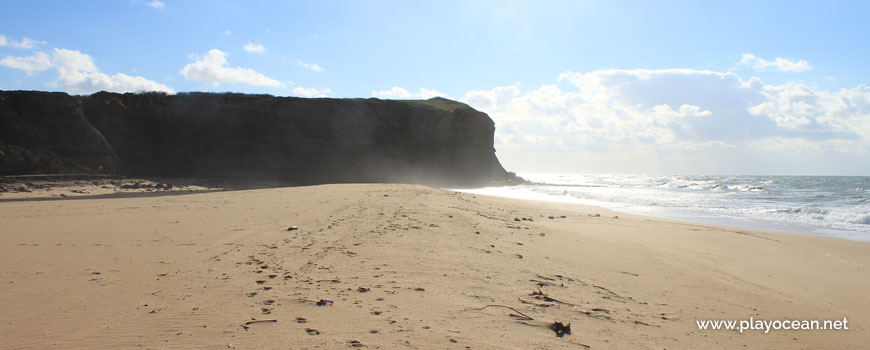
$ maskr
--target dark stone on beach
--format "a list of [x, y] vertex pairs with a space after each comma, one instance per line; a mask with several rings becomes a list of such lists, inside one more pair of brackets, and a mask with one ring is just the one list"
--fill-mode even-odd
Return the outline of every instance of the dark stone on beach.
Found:
[[291, 226], [287, 228], [287, 231], [291, 231], [298, 230], [298, 227], [296, 226]]
[[550, 328], [555, 332], [556, 332], [557, 337], [562, 337], [565, 335], [570, 335], [571, 333], [571, 323], [564, 324], [561, 322], [555, 322], [551, 324]]

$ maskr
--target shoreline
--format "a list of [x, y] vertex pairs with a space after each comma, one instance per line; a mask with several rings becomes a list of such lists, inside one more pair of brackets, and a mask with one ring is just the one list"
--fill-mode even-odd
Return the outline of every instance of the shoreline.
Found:
[[[586, 199], [568, 195], [549, 194], [535, 191], [530, 188], [511, 187], [503, 186], [501, 187], [488, 187], [472, 189], [454, 189], [462, 192], [494, 196], [504, 198], [560, 203], [569, 203], [600, 207], [628, 214], [647, 216], [662, 219], [681, 221], [702, 224], [733, 227], [744, 229], [773, 231], [805, 235], [839, 238], [851, 241], [864, 242], [870, 242], [870, 232], [865, 231], [814, 225], [803, 223], [778, 221], [763, 217], [730, 215], [708, 211], [701, 208], [661, 206], [602, 201], [594, 199]], [[583, 185], [541, 184], [533, 184], [533, 186], [587, 187]]]
[[[180, 196], [13, 202], [0, 203], [0, 348], [69, 348], [168, 347], [277, 348], [351, 347], [360, 344], [373, 348], [611, 348], [798, 347], [859, 348], [868, 337], [870, 281], [864, 278], [870, 258], [869, 243], [794, 234], [704, 225], [619, 213], [591, 206], [498, 198], [413, 185], [342, 184], [196, 193]], [[699, 330], [694, 321], [710, 319], [750, 319], [849, 319], [849, 331], [751, 331]], [[554, 321], [572, 323], [572, 333], [559, 337], [547, 326]], [[278, 321], [245, 324], [253, 319]], [[333, 301], [318, 307], [320, 299]]]

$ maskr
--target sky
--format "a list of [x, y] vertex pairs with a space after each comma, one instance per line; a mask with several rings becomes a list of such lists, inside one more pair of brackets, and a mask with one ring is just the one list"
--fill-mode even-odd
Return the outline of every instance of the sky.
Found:
[[72, 93], [160, 91], [171, 93], [194, 91], [265, 93], [277, 96], [403, 99], [451, 98], [487, 113], [496, 124], [495, 149], [505, 169], [518, 172], [686, 174], [833, 175], [870, 175], [870, 1], [853, 1], [257, 1], [137, 0], [51, 1], [4, 1], [0, 13], [0, 90], [45, 90]]

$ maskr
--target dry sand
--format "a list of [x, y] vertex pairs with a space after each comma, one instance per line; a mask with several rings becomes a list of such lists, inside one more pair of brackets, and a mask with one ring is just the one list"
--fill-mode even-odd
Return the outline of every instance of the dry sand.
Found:
[[[870, 342], [870, 279], [865, 265], [870, 257], [870, 244], [829, 238], [691, 224], [616, 213], [594, 207], [493, 198], [410, 185], [329, 185], [130, 198], [7, 201], [0, 197], [0, 349], [80, 348], [266, 349], [405, 348], [432, 349], [563, 349], [836, 348], [858, 349]], [[698, 330], [697, 319], [749, 319], [848, 319], [849, 331], [752, 331]], [[548, 326], [555, 321], [571, 323], [572, 334], [559, 337]], [[334, 303], [318, 306], [320, 299], [330, 299]], [[254, 319], [278, 322], [245, 323]]]

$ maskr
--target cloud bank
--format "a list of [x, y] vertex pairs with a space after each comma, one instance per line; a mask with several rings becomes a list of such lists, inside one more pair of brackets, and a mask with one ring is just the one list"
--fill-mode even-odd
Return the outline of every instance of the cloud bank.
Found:
[[47, 43], [44, 41], [38, 41], [28, 38], [24, 38], [19, 41], [15, 41], [10, 39], [4, 35], [0, 33], [0, 47], [9, 47], [21, 49], [30, 49], [38, 45]]
[[[870, 146], [870, 87], [863, 86], [835, 92], [822, 91], [801, 83], [768, 85], [758, 78], [744, 79], [734, 73], [686, 69], [668, 69], [656, 70], [637, 69], [633, 70], [600, 70], [584, 73], [565, 71], [555, 82], [524, 93], [518, 85], [469, 92], [460, 100], [488, 113], [496, 123], [496, 146], [503, 161], [515, 169], [544, 169], [559, 165], [554, 171], [577, 171], [636, 172], [640, 169], [656, 169], [661, 172], [754, 172], [752, 167], [777, 166], [784, 172], [824, 173], [824, 169], [800, 169], [803, 160], [813, 159], [814, 164], [827, 164], [833, 159], [865, 159]], [[783, 164], [765, 164], [765, 159], [775, 159]]]
[[755, 55], [746, 53], [738, 64], [751, 66], [757, 72], [773, 71], [790, 72], [807, 72], [812, 70], [814, 68], [805, 60], [801, 60], [795, 61], [780, 57], [778, 57], [773, 61], [769, 61], [756, 56]]
[[299, 96], [306, 97], [328, 97], [328, 95], [332, 90], [328, 88], [321, 89], [313, 88], [309, 88], [297, 87], [292, 90], [294, 94]]
[[375, 97], [385, 99], [427, 99], [435, 97], [448, 97], [447, 93], [443, 93], [436, 90], [431, 90], [421, 87], [415, 94], [401, 87], [392, 87], [390, 90], [372, 91], [372, 96]]
[[235, 67], [229, 67], [227, 59], [227, 54], [217, 49], [211, 49], [206, 54], [199, 57], [193, 62], [186, 65], [178, 72], [188, 80], [204, 82], [217, 86], [223, 83], [233, 83], [257, 86], [279, 87], [283, 85], [277, 80], [269, 77], [249, 68]]
[[100, 91], [120, 92], [153, 91], [160, 91], [170, 93], [175, 93], [170, 87], [145, 78], [140, 76], [131, 76], [121, 73], [110, 76], [100, 71], [95, 64], [92, 57], [77, 50], [61, 49], [55, 48], [50, 54], [43, 52], [36, 52], [29, 56], [19, 57], [8, 56], [0, 60], [0, 65], [7, 67], [24, 71], [29, 75], [35, 72], [56, 69], [57, 79], [50, 84], [66, 92], [73, 94], [89, 94]]

